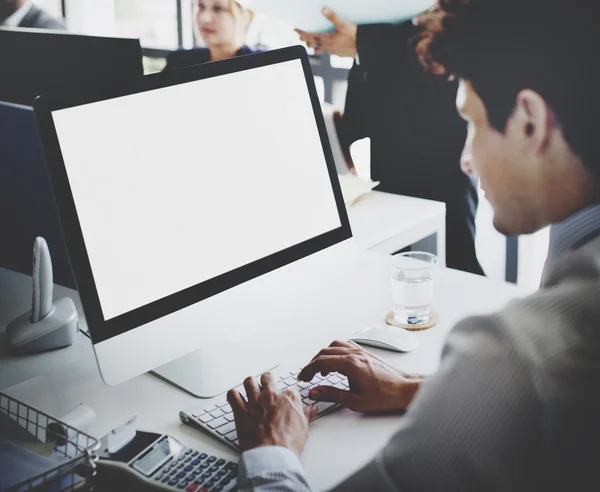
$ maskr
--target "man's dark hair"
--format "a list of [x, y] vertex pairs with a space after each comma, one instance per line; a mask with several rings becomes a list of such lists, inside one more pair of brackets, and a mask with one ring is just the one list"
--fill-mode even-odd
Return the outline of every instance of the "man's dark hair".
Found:
[[588, 168], [600, 175], [600, 143], [597, 134], [600, 116], [600, 66], [599, 48], [600, 40], [599, 0], [438, 0], [437, 6], [421, 16], [419, 22], [425, 28], [415, 41], [418, 54], [423, 64], [435, 73], [456, 76], [469, 80], [486, 107], [490, 124], [498, 130], [504, 132], [507, 121], [514, 109], [518, 93], [524, 89], [531, 89], [540, 94], [553, 110], [562, 128], [566, 141]]

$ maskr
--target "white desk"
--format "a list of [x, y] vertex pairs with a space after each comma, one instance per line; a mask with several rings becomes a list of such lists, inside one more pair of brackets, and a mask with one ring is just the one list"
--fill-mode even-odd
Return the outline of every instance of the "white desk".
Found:
[[353, 234], [360, 249], [374, 251], [386, 254], [391, 254], [403, 248], [434, 234], [436, 235], [436, 251], [431, 251], [438, 256], [441, 265], [445, 265], [445, 228], [446, 208], [444, 203], [428, 200], [373, 191], [358, 200], [348, 211]]
[[[348, 209], [349, 219], [358, 249], [390, 254], [436, 233], [437, 251], [441, 266], [445, 264], [445, 203], [373, 191], [362, 197]], [[75, 346], [60, 351], [60, 358], [53, 352], [38, 355], [18, 357], [12, 356], [5, 348], [4, 344], [0, 343], [0, 389], [25, 381], [40, 374], [59, 363], [64, 365], [82, 356], [81, 346], [89, 342], [84, 336], [80, 335]], [[0, 338], [3, 334], [6, 326], [14, 317], [30, 309], [31, 289], [31, 278], [21, 275], [0, 268]], [[67, 290], [57, 286], [54, 293], [55, 299], [69, 294]], [[74, 298], [79, 312], [83, 313], [78, 298]]]
[[[234, 459], [235, 454], [223, 445], [194, 429], [179, 423], [178, 411], [195, 403], [195, 398], [159, 379], [147, 374], [116, 387], [105, 386], [101, 380], [89, 345], [84, 345], [82, 358], [3, 391], [7, 394], [54, 415], [60, 415], [82, 402], [94, 408], [98, 418], [88, 431], [99, 437], [134, 414], [138, 414], [139, 428], [168, 433], [192, 446]], [[310, 482], [316, 491], [329, 488], [366, 462], [386, 441], [401, 421], [401, 416], [367, 417], [344, 409], [311, 424], [311, 436], [302, 458]], [[437, 369], [442, 346], [448, 332], [456, 321], [468, 314], [487, 312], [501, 307], [509, 299], [520, 293], [514, 285], [492, 282], [485, 278], [451, 270], [442, 269], [436, 282], [436, 304], [441, 316], [440, 324], [433, 329], [418, 333], [422, 345], [409, 355], [373, 350], [397, 367], [410, 371], [430, 373]], [[289, 363], [281, 369], [296, 367], [309, 359], [316, 350], [333, 339], [349, 335], [349, 326], [341, 326], [330, 319], [315, 322], [314, 326], [293, 326], [286, 335], [287, 345], [276, 348], [284, 354], [290, 354]], [[365, 311], [356, 314], [358, 323], [380, 322], [389, 308], [389, 257], [365, 252], [364, 261], [369, 268], [370, 287]], [[315, 320], [320, 319], [315, 311]]]

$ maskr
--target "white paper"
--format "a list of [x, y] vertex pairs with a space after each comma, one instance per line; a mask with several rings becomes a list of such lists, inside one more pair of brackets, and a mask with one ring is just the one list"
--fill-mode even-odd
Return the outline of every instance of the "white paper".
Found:
[[433, 0], [295, 0], [239, 0], [240, 3], [256, 12], [275, 17], [290, 24], [295, 27], [309, 32], [324, 32], [332, 30], [333, 26], [321, 13], [323, 7], [329, 7], [342, 18], [355, 24], [392, 23], [400, 23], [428, 9], [434, 4]]
[[338, 175], [345, 204], [349, 206], [356, 202], [361, 196], [367, 193], [380, 184], [378, 181], [365, 180], [349, 173], [350, 174]]

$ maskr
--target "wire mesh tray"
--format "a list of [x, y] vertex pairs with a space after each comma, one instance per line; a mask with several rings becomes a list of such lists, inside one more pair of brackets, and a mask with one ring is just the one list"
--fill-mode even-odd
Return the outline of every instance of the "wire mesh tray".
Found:
[[43, 491], [61, 492], [66, 491], [92, 491], [91, 479], [96, 473], [97, 452], [101, 444], [98, 440], [65, 423], [0, 392], [0, 459], [5, 463], [0, 463], [0, 492]]

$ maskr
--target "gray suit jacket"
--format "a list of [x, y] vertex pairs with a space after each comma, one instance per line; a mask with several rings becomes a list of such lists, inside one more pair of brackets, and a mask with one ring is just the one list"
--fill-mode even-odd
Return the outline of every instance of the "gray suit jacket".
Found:
[[[403, 419], [402, 427], [372, 461], [335, 489], [341, 491], [478, 491], [599, 490], [600, 442], [600, 238], [596, 237], [574, 250], [561, 254], [547, 263], [540, 291], [526, 298], [513, 301], [496, 314], [468, 318], [459, 323], [448, 338], [440, 371], [423, 385]], [[261, 448], [243, 454], [240, 469], [240, 490], [308, 490], [300, 465], [287, 455], [288, 465], [285, 470], [277, 469], [273, 448], [268, 452], [271, 465], [267, 475], [256, 463]]]
[[66, 25], [63, 19], [53, 17], [41, 9], [33, 5], [19, 24], [19, 27], [26, 28], [48, 29], [55, 30], [66, 30]]

